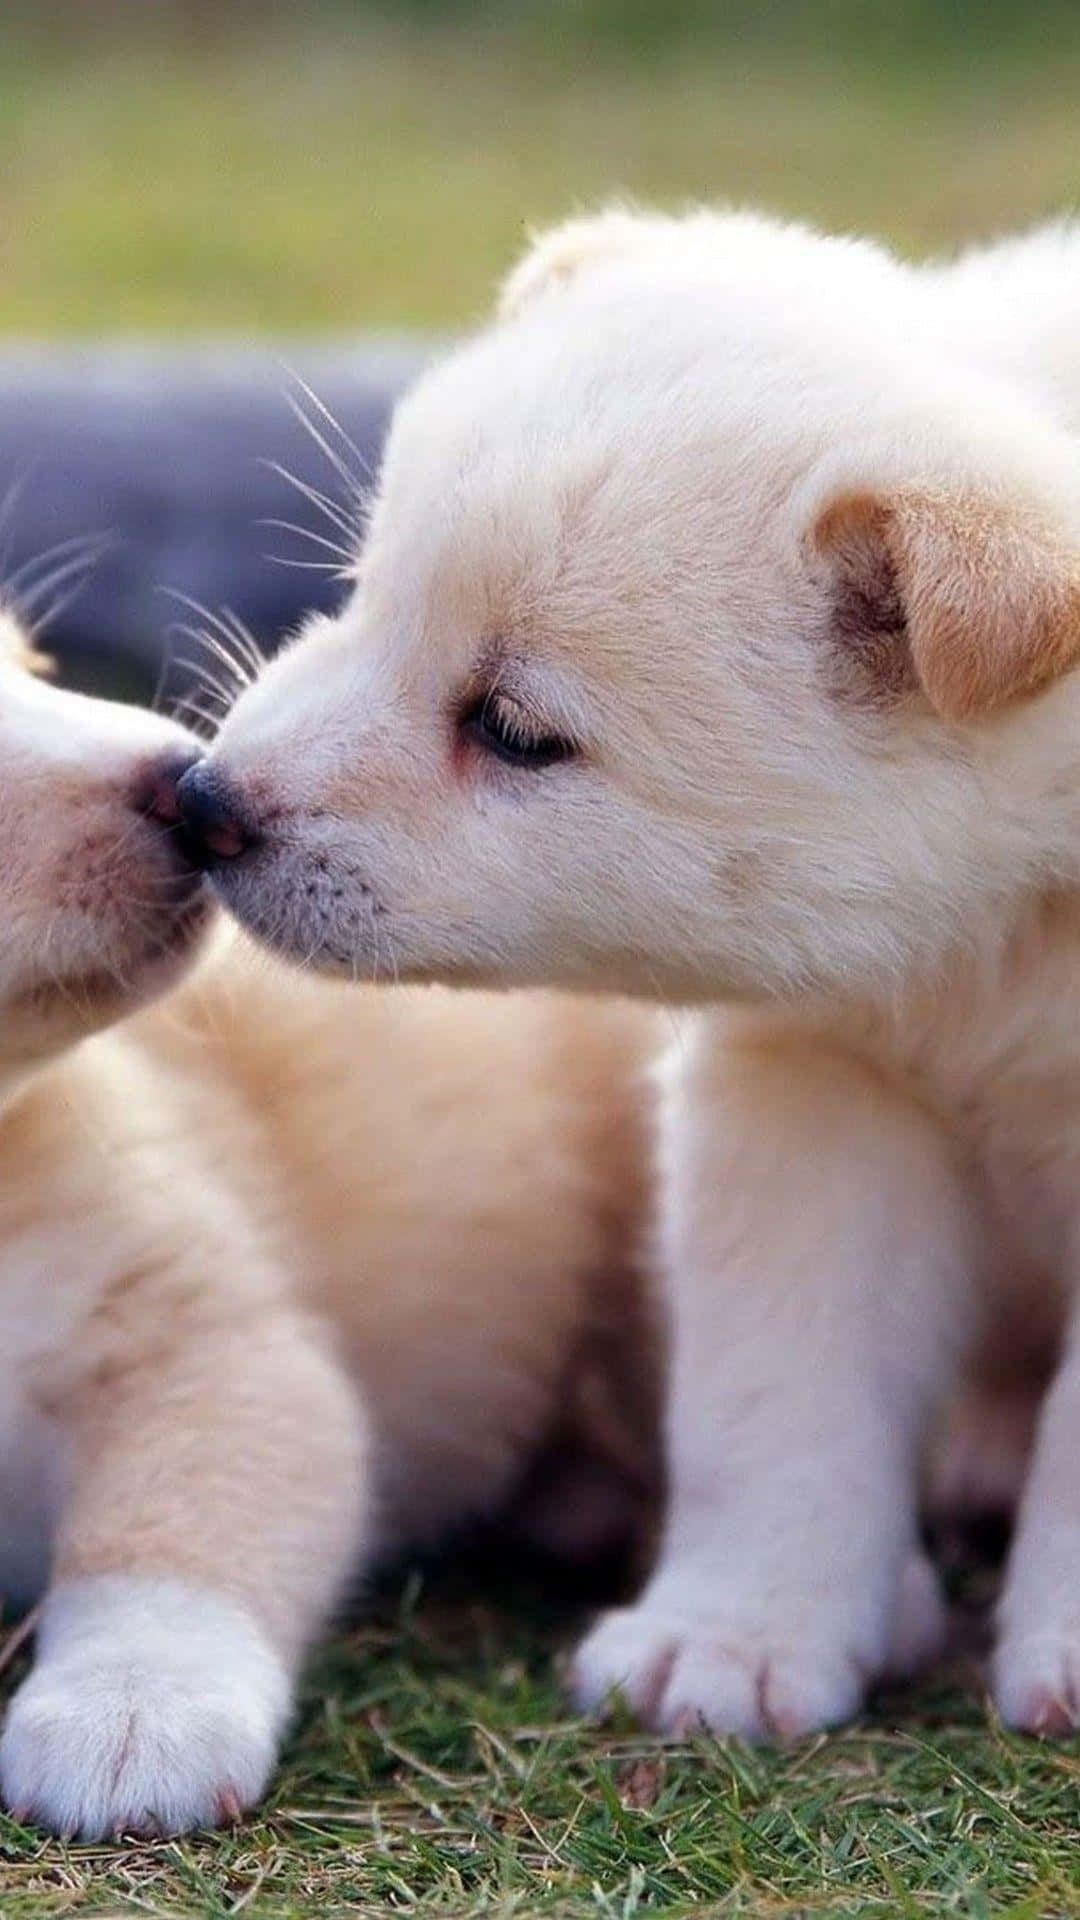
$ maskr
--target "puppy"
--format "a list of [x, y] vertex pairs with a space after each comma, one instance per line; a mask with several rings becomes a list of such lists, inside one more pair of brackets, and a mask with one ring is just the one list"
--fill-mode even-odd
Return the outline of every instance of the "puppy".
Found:
[[186, 855], [169, 797], [192, 743], [162, 719], [61, 693], [23, 671], [10, 624], [3, 629], [0, 803], [5, 912], [0, 934], [0, 1592], [17, 1601], [45, 1592], [33, 1667], [11, 1701], [0, 1741], [2, 1802], [20, 1817], [68, 1833], [179, 1829], [233, 1817], [262, 1793], [289, 1710], [298, 1663], [352, 1574], [404, 1548], [427, 1550], [509, 1507], [514, 1529], [578, 1561], [633, 1540], [656, 1496], [655, 1334], [639, 1256], [646, 1197], [650, 1023], [631, 1007], [413, 992], [360, 994], [274, 967], [226, 934], [170, 998], [111, 1028], [192, 963], [208, 922], [209, 897]]
[[1075, 1322], [1080, 1251], [1080, 598], [1080, 233], [1059, 227], [941, 268], [909, 269], [877, 247], [741, 214], [668, 219], [615, 211], [547, 235], [509, 279], [495, 323], [423, 379], [398, 412], [351, 601], [337, 621], [318, 621], [237, 703], [209, 759], [181, 788], [219, 894], [248, 927], [285, 954], [390, 977], [604, 986], [706, 1006], [669, 1064], [662, 1130], [665, 1257], [674, 1307], [669, 1518], [659, 1564], [638, 1604], [604, 1619], [580, 1653], [578, 1691], [590, 1703], [617, 1684], [665, 1731], [698, 1721], [755, 1737], [803, 1732], [850, 1716], [884, 1661], [914, 1537], [916, 1464], [932, 1410], [972, 1341], [1012, 1316], [1050, 1320], [1063, 1353], [1041, 1415], [1000, 1616], [993, 1685], [999, 1712], [1012, 1726], [1064, 1734], [1080, 1719], [1080, 1347]]

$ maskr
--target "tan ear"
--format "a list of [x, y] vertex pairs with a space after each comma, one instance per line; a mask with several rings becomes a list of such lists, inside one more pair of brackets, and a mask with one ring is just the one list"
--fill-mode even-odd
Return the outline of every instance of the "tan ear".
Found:
[[614, 207], [595, 215], [580, 216], [531, 238], [530, 248], [504, 280], [496, 304], [500, 319], [513, 319], [537, 298], [554, 289], [570, 286], [587, 267], [617, 258], [639, 246], [649, 220], [625, 208]]
[[1029, 508], [988, 495], [912, 489], [887, 495], [857, 490], [838, 496], [819, 514], [812, 531], [813, 544], [834, 566], [842, 599], [842, 624], [855, 641], [863, 637], [870, 663], [878, 663], [895, 685], [917, 682], [940, 715], [954, 722], [986, 713], [1014, 697], [1037, 690], [1080, 658], [1080, 551], [1072, 550]]

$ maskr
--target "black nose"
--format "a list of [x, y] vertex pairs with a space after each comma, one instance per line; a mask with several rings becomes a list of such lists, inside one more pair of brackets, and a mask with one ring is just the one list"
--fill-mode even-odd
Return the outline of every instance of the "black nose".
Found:
[[196, 860], [206, 868], [220, 861], [235, 859], [254, 843], [256, 835], [245, 815], [243, 803], [219, 769], [201, 760], [187, 769], [177, 784], [176, 794], [181, 820], [193, 847]]

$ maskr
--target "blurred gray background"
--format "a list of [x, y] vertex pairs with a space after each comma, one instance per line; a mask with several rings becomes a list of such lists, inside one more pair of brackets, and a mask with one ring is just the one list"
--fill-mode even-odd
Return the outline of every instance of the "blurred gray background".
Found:
[[8, 0], [0, 40], [0, 557], [6, 592], [46, 629], [68, 678], [109, 691], [168, 700], [187, 690], [199, 619], [177, 595], [233, 611], [270, 648], [314, 605], [331, 606], [342, 592], [341, 567], [394, 397], [436, 341], [477, 320], [530, 227], [617, 193], [677, 205], [696, 199], [748, 200], [838, 226], [877, 230], [905, 251], [944, 248], [1074, 205], [1080, 185], [1080, 9], [1070, 0], [1027, 8], [997, 0], [738, 0], [728, 6], [683, 0], [312, 0], [300, 7], [240, 0]]

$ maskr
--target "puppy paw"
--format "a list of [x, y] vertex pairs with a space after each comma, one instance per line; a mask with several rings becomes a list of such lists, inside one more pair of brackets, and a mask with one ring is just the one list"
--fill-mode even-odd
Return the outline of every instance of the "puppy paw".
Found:
[[748, 1740], [771, 1743], [794, 1739], [853, 1716], [861, 1703], [868, 1676], [858, 1659], [827, 1639], [766, 1627], [738, 1629], [719, 1620], [694, 1622], [641, 1605], [607, 1614], [580, 1647], [572, 1673], [576, 1702], [585, 1709], [601, 1708], [614, 1692], [621, 1693], [648, 1726], [676, 1738], [703, 1727], [719, 1735], [736, 1734]]
[[696, 1727], [766, 1743], [793, 1739], [852, 1717], [861, 1705], [869, 1679], [886, 1665], [886, 1621], [882, 1622], [878, 1645], [868, 1648], [865, 1621], [855, 1623], [842, 1597], [824, 1594], [808, 1606], [720, 1598], [712, 1581], [691, 1584], [668, 1575], [654, 1584], [636, 1605], [606, 1614], [580, 1647], [573, 1668], [573, 1688], [578, 1705], [591, 1710], [603, 1707], [613, 1693], [620, 1693], [650, 1727], [678, 1738]]
[[1008, 1635], [998, 1645], [993, 1662], [993, 1697], [1002, 1720], [1006, 1725], [1021, 1731], [1053, 1738], [1071, 1736], [1080, 1726], [1080, 1632], [1051, 1631], [1044, 1634]]
[[61, 1834], [91, 1839], [122, 1833], [173, 1833], [230, 1821], [261, 1796], [273, 1764], [291, 1693], [288, 1676], [278, 1655], [245, 1610], [211, 1591], [173, 1581], [114, 1575], [66, 1583], [46, 1601], [34, 1668], [12, 1700], [0, 1743], [0, 1794], [17, 1817]]

